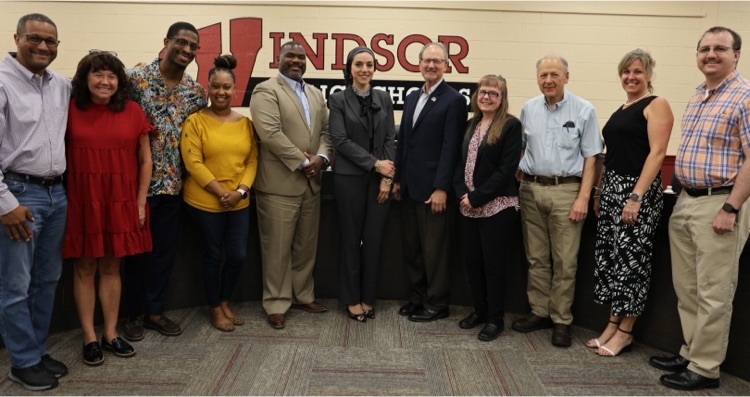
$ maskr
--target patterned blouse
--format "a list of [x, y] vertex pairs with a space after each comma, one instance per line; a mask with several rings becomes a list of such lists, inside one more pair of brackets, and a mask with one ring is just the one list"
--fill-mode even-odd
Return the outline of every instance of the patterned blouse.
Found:
[[[475, 209], [466, 209], [460, 205], [460, 211], [463, 216], [471, 218], [487, 218], [497, 214], [506, 208], [514, 207], [517, 211], [520, 210], [519, 199], [517, 196], [510, 197], [508, 196], [499, 196], [481, 206]], [[484, 131], [480, 130], [480, 123], [477, 123], [474, 133], [469, 143], [464, 176], [466, 185], [469, 191], [475, 191], [473, 179], [474, 170], [480, 145], [491, 125]]]
[[160, 73], [159, 66], [160, 59], [158, 58], [144, 67], [127, 70], [131, 86], [129, 97], [140, 105], [149, 121], [157, 129], [150, 137], [153, 166], [152, 180], [149, 189], [149, 195], [179, 195], [182, 188], [183, 165], [181, 160], [179, 146], [182, 124], [188, 116], [206, 106], [207, 101], [204, 89], [185, 72], [179, 85], [170, 90]]

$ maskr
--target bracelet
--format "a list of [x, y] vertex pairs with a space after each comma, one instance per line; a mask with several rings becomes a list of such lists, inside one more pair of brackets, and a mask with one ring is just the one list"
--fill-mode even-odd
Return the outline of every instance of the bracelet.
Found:
[[600, 195], [594, 195], [593, 198], [599, 198], [602, 196]]
[[593, 186], [593, 189], [596, 191], [600, 191], [601, 189], [597, 186]]
[[393, 179], [391, 178], [382, 178], [381, 181], [382, 182], [386, 184], [387, 186], [391, 186], [393, 183]]
[[376, 160], [376, 162], [374, 164], [374, 171], [377, 173], [379, 173], [380, 161], [381, 160]]

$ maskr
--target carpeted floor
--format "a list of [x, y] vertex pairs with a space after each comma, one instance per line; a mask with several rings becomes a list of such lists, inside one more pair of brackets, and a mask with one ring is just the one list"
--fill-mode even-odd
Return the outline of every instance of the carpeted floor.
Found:
[[[324, 300], [331, 310], [323, 314], [310, 314], [295, 310], [288, 312], [286, 329], [273, 331], [267, 324], [259, 302], [246, 302], [235, 307], [247, 322], [232, 333], [224, 333], [210, 327], [207, 307], [171, 311], [168, 316], [183, 325], [184, 333], [178, 337], [166, 337], [147, 329], [145, 339], [133, 344], [138, 352], [135, 357], [124, 359], [105, 352], [105, 363], [98, 367], [87, 367], [81, 360], [80, 330], [51, 335], [48, 348], [52, 356], [66, 363], [71, 370], [57, 388], [44, 393], [51, 395], [610, 395], [688, 395], [662, 387], [657, 380], [663, 372], [648, 366], [648, 357], [663, 352], [638, 344], [631, 352], [615, 358], [599, 358], [583, 342], [597, 335], [592, 331], [574, 327], [572, 347], [565, 350], [550, 345], [551, 329], [524, 334], [509, 329], [517, 314], [506, 315], [506, 330], [493, 342], [481, 342], [475, 337], [479, 330], [461, 330], [456, 323], [472, 309], [452, 306], [450, 318], [430, 323], [414, 323], [397, 314], [400, 301], [379, 302], [376, 319], [361, 324], [348, 319], [336, 301]], [[750, 395], [750, 383], [723, 373], [720, 388], [692, 393], [696, 395]], [[0, 352], [0, 395], [33, 395], [6, 377], [9, 367], [7, 352]]]

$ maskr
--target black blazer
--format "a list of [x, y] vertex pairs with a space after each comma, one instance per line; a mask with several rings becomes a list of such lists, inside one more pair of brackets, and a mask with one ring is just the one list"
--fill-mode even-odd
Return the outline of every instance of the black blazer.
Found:
[[336, 155], [333, 165], [333, 172], [337, 174], [360, 175], [370, 171], [377, 160], [393, 160], [395, 152], [395, 131], [393, 105], [389, 95], [383, 91], [371, 89], [373, 107], [381, 109], [374, 113], [374, 127], [373, 154], [369, 153], [370, 141], [367, 116], [360, 116], [360, 104], [351, 86], [331, 95], [328, 101], [330, 111], [329, 122], [329, 132]]
[[481, 141], [473, 174], [474, 191], [469, 192], [465, 182], [465, 169], [469, 144], [474, 134], [477, 122], [470, 123], [463, 142], [461, 154], [461, 160], [455, 170], [454, 181], [454, 189], [458, 198], [467, 193], [472, 207], [477, 208], [500, 196], [518, 196], [518, 185], [515, 174], [519, 164], [522, 145], [522, 124], [516, 117], [510, 116], [503, 126], [500, 140], [491, 145], [487, 144], [487, 134]]
[[413, 115], [421, 92], [416, 90], [407, 96], [400, 126], [395, 165], [396, 173], [394, 181], [401, 184], [402, 195], [416, 201], [425, 202], [437, 188], [450, 192], [455, 168], [459, 157], [461, 137], [466, 128], [467, 112], [467, 98], [443, 81], [430, 96], [421, 112], [417, 121], [412, 128]]

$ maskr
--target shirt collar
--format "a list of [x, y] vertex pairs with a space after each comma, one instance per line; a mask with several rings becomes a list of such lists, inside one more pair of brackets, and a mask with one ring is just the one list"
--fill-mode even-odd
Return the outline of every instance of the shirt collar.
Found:
[[564, 88], [563, 99], [556, 103], [555, 102], [554, 109], [550, 109], [547, 105], [546, 101], [546, 97], [543, 95], [541, 95], [541, 103], [544, 108], [548, 110], [555, 110], [565, 105], [570, 95], [566, 88], [565, 90]]
[[[16, 58], [18, 52], [8, 52], [5, 59], [9, 66], [19, 74], [24, 76], [28, 80], [32, 80], [37, 75], [29, 70], [19, 62]], [[45, 69], [43, 76], [46, 81], [49, 81], [52, 77], [50, 73]]]
[[305, 85], [304, 80], [300, 82], [292, 79], [280, 73], [278, 75], [285, 79], [289, 85], [294, 89], [296, 89], [299, 84], [301, 88], [304, 93]]
[[717, 86], [713, 90], [709, 90], [708, 91], [706, 81], [697, 87], [697, 90], [701, 92], [717, 92], [723, 90], [723, 88], [731, 84], [735, 81], [740, 77], [739, 72], [735, 69]]
[[425, 94], [430, 95], [435, 92], [435, 91], [444, 81], [444, 79], [441, 79], [437, 84], [433, 85], [429, 91], [425, 88], [425, 86], [424, 84], [420, 90], [420, 95]]

